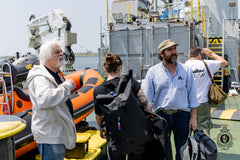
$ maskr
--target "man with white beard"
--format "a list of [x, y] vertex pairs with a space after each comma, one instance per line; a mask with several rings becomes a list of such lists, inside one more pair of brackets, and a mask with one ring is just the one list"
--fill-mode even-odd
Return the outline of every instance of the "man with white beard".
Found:
[[36, 140], [40, 154], [42, 159], [47, 160], [63, 160], [65, 155], [66, 148], [71, 149], [75, 147], [76, 134], [76, 130], [75, 125], [73, 119], [73, 109], [71, 101], [69, 98], [72, 90], [77, 86], [74, 81], [70, 79], [65, 80], [59, 73], [60, 71], [59, 69], [63, 66], [64, 62], [64, 58], [62, 50], [60, 46], [60, 41], [56, 39], [50, 39], [45, 41], [42, 45], [40, 49], [40, 53], [39, 57], [40, 61], [40, 65], [35, 65], [30, 71], [28, 75], [27, 80], [29, 91], [30, 98], [32, 102], [32, 122], [31, 127], [34, 138]]

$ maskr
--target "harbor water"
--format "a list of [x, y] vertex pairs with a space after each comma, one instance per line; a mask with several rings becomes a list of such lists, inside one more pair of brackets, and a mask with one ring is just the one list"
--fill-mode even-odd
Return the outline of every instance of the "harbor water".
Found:
[[87, 67], [94, 69], [97, 69], [98, 63], [98, 57], [96, 56], [83, 56], [79, 57], [75, 57], [75, 63], [73, 64], [73, 68], [77, 71], [83, 69], [85, 69]]
[[[73, 66], [76, 71], [87, 68], [88, 67], [93, 69], [98, 70], [98, 57], [96, 56], [83, 56], [79, 57], [75, 57], [75, 64], [74, 62]], [[95, 117], [94, 110], [86, 119], [86, 120], [88, 123], [90, 127], [94, 127], [97, 128], [97, 126], [95, 121]]]

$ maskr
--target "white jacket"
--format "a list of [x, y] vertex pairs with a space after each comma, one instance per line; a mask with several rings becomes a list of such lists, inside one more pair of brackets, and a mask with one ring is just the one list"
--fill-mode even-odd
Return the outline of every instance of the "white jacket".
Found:
[[76, 130], [74, 122], [68, 108], [67, 104], [65, 103], [70, 96], [71, 92], [73, 88], [72, 84], [70, 82], [66, 81], [59, 85], [56, 82], [54, 78], [47, 70], [43, 65], [35, 65], [29, 72], [27, 79], [28, 86], [30, 98], [32, 103], [32, 123], [31, 127], [34, 138], [37, 143], [58, 144], [65, 144], [67, 149], [71, 149], [75, 147], [76, 135]]

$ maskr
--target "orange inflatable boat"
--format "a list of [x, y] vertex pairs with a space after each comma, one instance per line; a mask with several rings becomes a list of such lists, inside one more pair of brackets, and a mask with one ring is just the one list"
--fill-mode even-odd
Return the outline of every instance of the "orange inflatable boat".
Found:
[[[17, 158], [32, 150], [38, 146], [33, 139], [33, 136], [31, 132], [31, 123], [32, 111], [31, 113], [32, 104], [28, 95], [28, 90], [22, 90], [16, 87], [12, 87], [13, 92], [11, 94], [7, 94], [1, 95], [0, 100], [0, 114], [9, 114], [17, 116], [25, 120], [27, 124], [27, 126], [24, 130], [19, 133], [15, 135], [15, 148], [16, 158]], [[94, 110], [93, 99], [93, 93], [95, 86], [102, 84], [102, 79], [99, 73], [92, 69], [86, 68], [86, 69], [75, 72], [64, 77], [66, 78], [75, 80], [76, 85], [76, 89], [72, 92], [71, 99], [73, 106], [74, 114], [73, 112], [74, 120], [76, 125], [84, 119]]]

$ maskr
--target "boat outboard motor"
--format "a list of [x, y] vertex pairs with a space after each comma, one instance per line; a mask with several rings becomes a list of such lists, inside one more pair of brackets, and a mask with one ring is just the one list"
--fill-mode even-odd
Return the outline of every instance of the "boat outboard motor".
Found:
[[[8, 68], [11, 68], [13, 84], [14, 84], [25, 81], [28, 73], [29, 71], [33, 66], [33, 65], [37, 65], [39, 64], [39, 60], [38, 60], [37, 56], [30, 54], [32, 53], [28, 53], [24, 56], [19, 58], [12, 63], [4, 63], [2, 66], [2, 68], [4, 72], [10, 72], [10, 69]], [[5, 76], [4, 78], [7, 85], [8, 87], [10, 84], [11, 80], [9, 76]]]

